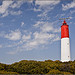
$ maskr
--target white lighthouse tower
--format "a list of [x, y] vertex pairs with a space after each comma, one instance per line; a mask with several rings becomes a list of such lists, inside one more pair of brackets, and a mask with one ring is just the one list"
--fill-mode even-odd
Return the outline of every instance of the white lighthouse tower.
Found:
[[70, 61], [70, 45], [69, 32], [69, 27], [66, 22], [65, 19], [61, 27], [61, 60], [62, 62], [66, 62]]

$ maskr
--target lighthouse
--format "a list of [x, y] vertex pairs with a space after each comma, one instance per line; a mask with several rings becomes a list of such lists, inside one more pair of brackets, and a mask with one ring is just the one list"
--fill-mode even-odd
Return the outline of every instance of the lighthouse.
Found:
[[62, 62], [66, 62], [70, 61], [70, 45], [69, 32], [69, 24], [68, 26], [65, 20], [64, 21], [61, 27], [61, 60]]

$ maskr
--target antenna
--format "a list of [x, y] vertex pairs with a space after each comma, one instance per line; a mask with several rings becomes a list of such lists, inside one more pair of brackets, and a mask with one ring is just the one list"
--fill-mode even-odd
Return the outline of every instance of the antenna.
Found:
[[59, 20], [71, 19], [70, 18], [70, 17], [66, 18], [60, 18]]

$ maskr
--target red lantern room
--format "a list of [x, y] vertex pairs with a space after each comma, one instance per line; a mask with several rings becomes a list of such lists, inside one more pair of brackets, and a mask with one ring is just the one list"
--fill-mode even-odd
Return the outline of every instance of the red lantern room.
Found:
[[63, 25], [61, 27], [61, 39], [64, 38], [69, 38], [69, 27], [64, 19]]

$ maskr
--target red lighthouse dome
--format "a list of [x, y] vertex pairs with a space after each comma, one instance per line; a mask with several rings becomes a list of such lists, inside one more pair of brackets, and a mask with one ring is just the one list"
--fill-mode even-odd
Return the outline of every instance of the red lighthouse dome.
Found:
[[69, 27], [64, 19], [63, 25], [61, 27], [61, 38], [69, 38]]

